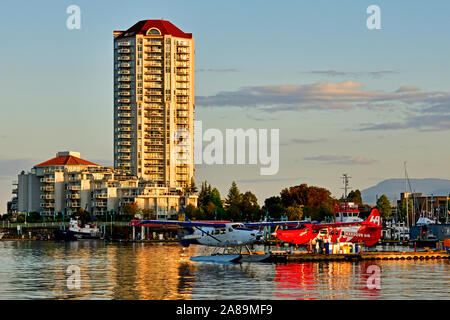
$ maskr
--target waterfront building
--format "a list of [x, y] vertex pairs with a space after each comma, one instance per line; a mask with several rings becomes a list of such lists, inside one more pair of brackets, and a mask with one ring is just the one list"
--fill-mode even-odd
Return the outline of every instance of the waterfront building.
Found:
[[120, 170], [102, 166], [80, 158], [80, 152], [67, 151], [57, 153], [56, 157], [36, 165], [28, 172], [22, 171], [18, 176], [17, 184], [13, 187], [13, 193], [17, 195], [11, 200], [17, 204], [15, 212], [39, 212], [46, 216], [52, 216], [63, 211], [68, 214], [73, 214], [80, 209], [84, 209], [94, 215], [103, 215], [108, 211], [113, 210], [120, 214], [123, 210], [123, 206], [128, 203], [136, 203], [140, 209], [152, 209], [155, 215], [173, 216], [178, 214], [181, 205], [197, 205], [197, 195], [191, 194], [181, 187], [173, 187], [161, 186], [154, 182], [131, 176]]
[[188, 187], [194, 174], [193, 144], [194, 96], [194, 40], [191, 33], [185, 33], [167, 20], [144, 20], [138, 22], [127, 30], [113, 32], [114, 40], [114, 168], [165, 187]]

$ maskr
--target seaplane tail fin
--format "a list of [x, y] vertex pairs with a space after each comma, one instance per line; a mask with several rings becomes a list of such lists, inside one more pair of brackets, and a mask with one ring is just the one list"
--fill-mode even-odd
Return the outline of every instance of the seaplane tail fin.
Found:
[[190, 222], [189, 218], [185, 209], [184, 206], [181, 206], [180, 212], [182, 213], [182, 214], [179, 220], [181, 220], [182, 222], [183, 218], [184, 216], [184, 221], [186, 222]]
[[381, 217], [379, 213], [378, 209], [374, 208], [368, 217], [365, 222], [369, 224], [371, 226], [381, 228]]

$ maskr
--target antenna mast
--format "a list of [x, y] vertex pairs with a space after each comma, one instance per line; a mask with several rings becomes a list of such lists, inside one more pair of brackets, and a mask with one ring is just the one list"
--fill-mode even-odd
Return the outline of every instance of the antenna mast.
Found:
[[342, 177], [344, 186], [343, 190], [344, 188], [344, 198], [345, 202], [348, 202], [347, 196], [347, 192], [349, 187], [349, 178], [352, 178], [347, 175], [349, 174], [343, 174]]

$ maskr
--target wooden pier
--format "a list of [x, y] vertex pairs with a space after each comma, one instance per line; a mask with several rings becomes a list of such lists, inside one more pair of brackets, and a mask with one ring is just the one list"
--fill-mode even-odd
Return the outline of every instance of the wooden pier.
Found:
[[450, 259], [450, 254], [445, 251], [408, 252], [365, 252], [357, 253], [335, 254], [316, 254], [304, 252], [270, 251], [270, 261], [277, 262], [303, 262], [338, 261], [349, 261], [372, 260], [408, 260], [410, 261], [421, 260]]

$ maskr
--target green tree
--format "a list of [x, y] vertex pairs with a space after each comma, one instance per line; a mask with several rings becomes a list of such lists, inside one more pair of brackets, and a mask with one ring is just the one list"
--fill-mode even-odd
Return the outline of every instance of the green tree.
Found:
[[347, 197], [348, 202], [352, 202], [358, 205], [358, 206], [362, 206], [363, 205], [362, 196], [360, 190], [356, 189], [358, 190], [352, 191], [354, 190], [350, 191], [350, 192]]
[[122, 210], [124, 214], [124, 215], [134, 217], [141, 212], [141, 211], [137, 204], [135, 203], [127, 203], [122, 206]]
[[303, 207], [303, 217], [310, 217], [312, 221], [323, 221], [327, 219], [330, 219], [333, 215], [333, 213], [332, 208], [324, 204], [323, 204], [317, 207], [311, 206], [307, 206]]
[[300, 184], [302, 185], [287, 188], [283, 189], [280, 194], [281, 200], [281, 204], [286, 208], [294, 204], [307, 206], [318, 207], [323, 204], [330, 205], [337, 203], [337, 200], [331, 197], [331, 192], [324, 188], [313, 186], [307, 186], [307, 184]]
[[198, 191], [198, 189], [196, 185], [193, 177], [192, 176], [189, 187], [189, 192], [193, 193], [197, 193]]
[[269, 198], [265, 199], [263, 208], [262, 210], [264, 215], [267, 211], [268, 211], [271, 218], [278, 219], [280, 219], [280, 217], [285, 215], [286, 208], [282, 205], [280, 196], [274, 196]]
[[242, 213], [242, 219], [245, 221], [255, 221], [259, 218], [261, 211], [260, 207], [258, 203], [257, 198], [252, 192], [248, 191], [242, 195], [241, 205], [240, 203], [240, 209]]
[[211, 185], [206, 182], [208, 181], [204, 181], [201, 186], [201, 188], [198, 199], [198, 206], [203, 208], [207, 206], [210, 199], [212, 190]]
[[209, 201], [215, 205], [216, 207], [214, 214], [214, 218], [216, 218], [219, 220], [223, 219], [225, 217], [225, 213], [222, 202], [220, 193], [217, 188], [213, 188], [211, 192]]
[[241, 210], [240, 210], [242, 199], [242, 195], [239, 190], [235, 182], [233, 181], [228, 193], [226, 200], [226, 203], [228, 206], [226, 213], [227, 218], [233, 221], [236, 221], [241, 220]]
[[84, 224], [88, 223], [91, 219], [89, 212], [82, 208], [78, 208], [76, 212], [72, 215], [73, 218], [77, 218], [83, 224]]
[[188, 218], [189, 219], [196, 220], [200, 214], [199, 211], [200, 211], [199, 208], [194, 206], [195, 205], [189, 204], [185, 207], [186, 214]]
[[242, 195], [239, 190], [235, 181], [233, 181], [228, 193], [226, 200], [226, 203], [230, 206], [232, 205], [239, 206], [242, 200]]
[[156, 218], [153, 208], [145, 208], [141, 210], [143, 219], [148, 219], [152, 220]]
[[392, 214], [392, 211], [390, 202], [388, 198], [384, 193], [377, 201], [376, 205], [380, 214], [382, 218], [386, 218]]
[[303, 207], [299, 205], [295, 204], [291, 206], [290, 205], [287, 209], [286, 207], [286, 214], [288, 218], [288, 220], [294, 221], [297, 220], [301, 220], [303, 216]]

